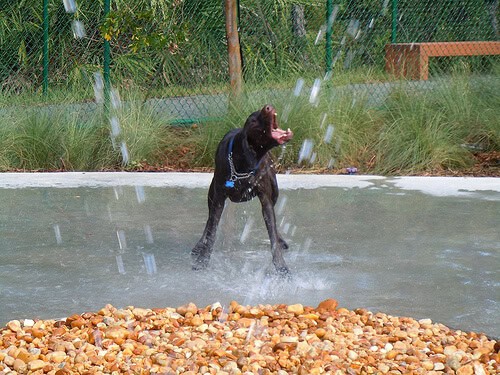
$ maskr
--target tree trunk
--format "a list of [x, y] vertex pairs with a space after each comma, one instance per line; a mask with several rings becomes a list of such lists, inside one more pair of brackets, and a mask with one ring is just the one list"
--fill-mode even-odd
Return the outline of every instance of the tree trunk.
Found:
[[306, 23], [304, 11], [304, 5], [294, 4], [292, 8], [291, 14], [292, 28], [294, 39], [293, 47], [296, 52], [295, 58], [302, 63], [305, 63], [308, 59], [306, 53]]
[[242, 69], [240, 49], [237, 20], [237, 0], [225, 0], [226, 35], [227, 39], [228, 49], [229, 73], [231, 92], [231, 98], [238, 98], [242, 91]]

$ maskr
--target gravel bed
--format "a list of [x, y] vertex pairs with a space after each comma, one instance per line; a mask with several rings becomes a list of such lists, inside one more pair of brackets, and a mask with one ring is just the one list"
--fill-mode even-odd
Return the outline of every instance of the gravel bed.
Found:
[[0, 330], [0, 374], [266, 374], [484, 374], [499, 374], [499, 343], [483, 334], [454, 330], [428, 319], [415, 320], [409, 317], [396, 317], [381, 313], [373, 313], [364, 309], [349, 310], [337, 307], [337, 301], [330, 299], [320, 303], [316, 308], [295, 304], [244, 306], [233, 301], [227, 309], [218, 303], [201, 308], [191, 303], [180, 307], [151, 309], [134, 307], [120, 309], [107, 305], [99, 311], [70, 316], [62, 320], [13, 320]]

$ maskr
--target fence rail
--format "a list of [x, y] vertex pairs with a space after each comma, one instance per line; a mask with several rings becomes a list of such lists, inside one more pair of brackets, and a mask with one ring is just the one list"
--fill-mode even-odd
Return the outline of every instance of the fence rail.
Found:
[[[187, 120], [191, 117], [211, 117], [226, 105], [229, 91], [228, 54], [223, 0], [175, 0], [171, 1], [121, 0], [79, 0], [45, 0], [41, 2], [3, 2], [0, 6], [0, 106], [10, 106], [15, 97], [26, 97], [26, 102], [41, 103], [59, 101], [84, 104], [94, 100], [95, 72], [104, 71], [104, 82], [123, 89], [133, 88], [140, 91], [148, 101], [173, 118]], [[499, 0], [361, 0], [239, 0], [237, 12], [243, 79], [246, 91], [292, 87], [299, 76], [311, 81], [318, 77], [331, 80], [333, 85], [355, 84], [420, 79], [414, 75], [394, 74], [394, 69], [386, 69], [386, 46], [393, 43], [464, 42], [499, 42]], [[479, 74], [498, 75], [498, 56], [495, 52], [497, 47], [462, 57], [439, 52], [427, 62], [428, 80], [440, 78], [460, 68]], [[409, 55], [401, 54], [394, 57], [394, 50], [391, 56], [405, 66]]]

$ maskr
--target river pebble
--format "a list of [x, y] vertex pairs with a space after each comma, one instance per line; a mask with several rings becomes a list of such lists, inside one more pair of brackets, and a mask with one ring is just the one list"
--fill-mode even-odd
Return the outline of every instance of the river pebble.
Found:
[[454, 330], [428, 319], [415, 320], [409, 317], [396, 317], [363, 309], [349, 310], [338, 306], [337, 300], [329, 299], [315, 307], [291, 304], [245, 306], [233, 301], [227, 310], [217, 303], [204, 307], [199, 307], [192, 303], [174, 308], [157, 308], [129, 307], [118, 309], [109, 304], [99, 311], [73, 315], [63, 320], [12, 320], [0, 329], [0, 374], [135, 374], [280, 374], [440, 374], [444, 373], [468, 375], [499, 374], [499, 342], [479, 333]]

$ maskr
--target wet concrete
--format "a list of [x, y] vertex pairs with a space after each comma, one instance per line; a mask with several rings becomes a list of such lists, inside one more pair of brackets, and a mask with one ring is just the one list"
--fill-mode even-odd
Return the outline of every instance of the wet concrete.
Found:
[[480, 331], [499, 338], [500, 294], [500, 178], [386, 178], [371, 176], [279, 176], [281, 193], [277, 214], [281, 230], [291, 246], [285, 258], [294, 275], [290, 281], [274, 276], [267, 236], [257, 200], [244, 204], [227, 204], [209, 269], [203, 272], [191, 271], [189, 252], [201, 234], [207, 216], [206, 192], [211, 176], [207, 174], [85, 173], [58, 174], [0, 174], [0, 325], [13, 318], [57, 318], [100, 308], [107, 303], [120, 307], [131, 305], [148, 307], [175, 306], [191, 301], [201, 306], [218, 301], [226, 305], [233, 299], [246, 304], [271, 303], [301, 303], [315, 306], [323, 299], [334, 298], [347, 308], [362, 307], [391, 314], [433, 319], [458, 329]]

